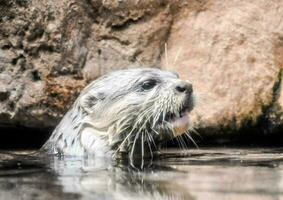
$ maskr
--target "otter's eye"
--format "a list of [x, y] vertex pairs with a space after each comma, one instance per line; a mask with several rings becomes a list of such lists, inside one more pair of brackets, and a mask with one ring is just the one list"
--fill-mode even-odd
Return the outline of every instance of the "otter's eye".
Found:
[[146, 80], [148, 81], [144, 81], [141, 86], [143, 90], [149, 90], [153, 88], [157, 83], [156, 80]]

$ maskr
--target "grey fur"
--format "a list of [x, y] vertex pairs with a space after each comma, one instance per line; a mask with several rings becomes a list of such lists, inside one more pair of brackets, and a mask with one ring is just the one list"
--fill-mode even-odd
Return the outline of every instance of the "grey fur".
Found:
[[[140, 153], [142, 157], [147, 156], [156, 148], [157, 144], [173, 137], [172, 128], [169, 123], [165, 120], [166, 114], [171, 113], [177, 114], [185, 103], [189, 112], [193, 108], [193, 102], [191, 96], [188, 101], [188, 96], [176, 93], [175, 86], [184, 82], [180, 80], [176, 74], [158, 69], [154, 69], [140, 68], [142, 69], [121, 70], [102, 77], [89, 84], [81, 93], [73, 105], [53, 132], [51, 137], [42, 148], [50, 153], [68, 155], [103, 155], [101, 156], [110, 155], [114, 156], [120, 153], [125, 153], [131, 157]], [[155, 81], [156, 85], [148, 90], [143, 88], [146, 81]]]

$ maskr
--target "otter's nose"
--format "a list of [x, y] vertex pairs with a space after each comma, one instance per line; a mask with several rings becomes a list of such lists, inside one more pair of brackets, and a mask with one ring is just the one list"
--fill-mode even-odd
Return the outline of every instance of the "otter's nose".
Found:
[[185, 82], [180, 82], [182, 83], [178, 83], [175, 88], [176, 91], [180, 93], [183, 93], [190, 94], [194, 91], [193, 90], [192, 84]]

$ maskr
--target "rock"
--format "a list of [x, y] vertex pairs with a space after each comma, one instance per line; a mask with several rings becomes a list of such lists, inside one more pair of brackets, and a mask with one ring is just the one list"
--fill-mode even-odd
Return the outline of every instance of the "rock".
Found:
[[8, 93], [10, 92], [6, 90], [8, 89], [0, 87], [0, 101], [4, 101], [8, 98], [10, 93]]
[[[0, 126], [4, 126], [49, 127], [55, 126], [63, 115], [68, 109], [83, 87], [89, 82], [102, 75], [114, 70], [140, 66], [141, 64], [149, 67], [158, 66], [163, 44], [168, 35], [172, 21], [171, 2], [150, 0], [144, 1], [112, 1], [108, 0], [104, 1], [90, 0], [92, 1], [66, 0], [56, 2], [49, 0], [42, 1], [30, 0], [21, 1], [17, 0], [0, 1], [0, 78], [1, 88], [6, 89], [0, 92]], [[3, 77], [10, 77], [10, 80], [5, 82]]]
[[[283, 2], [273, 0], [269, 1], [219, 0], [212, 1], [204, 0], [181, 1], [175, 0], [157, 1], [153, 0], [137, 1], [128, 0], [122, 1], [107, 0], [103, 1], [93, 0], [88, 1], [64, 0], [56, 2], [49, 0], [36, 1], [32, 0], [10, 0], [0, 1], [0, 126], [18, 126], [47, 128], [55, 126], [85, 85], [100, 76], [114, 70], [144, 66], [178, 71], [182, 78], [189, 80], [193, 83], [198, 102], [192, 117], [195, 127], [204, 134], [211, 135], [234, 132], [247, 127], [263, 127], [267, 133], [282, 130], [283, 118], [283, 100], [281, 83], [283, 60]], [[167, 51], [163, 48], [167, 42]]]
[[[162, 69], [175, 70], [180, 73], [182, 78], [190, 80], [193, 84], [198, 97], [198, 103], [193, 116], [195, 126], [208, 134], [219, 134], [231, 131], [237, 131], [245, 127], [249, 127], [264, 123], [264, 119], [269, 118], [272, 122], [279, 121], [266, 116], [274, 114], [274, 110], [268, 109], [277, 104], [283, 106], [281, 89], [278, 89], [281, 81], [283, 47], [282, 43], [283, 33], [283, 2], [277, 1], [243, 1], [218, 0], [214, 1], [205, 1], [205, 3], [192, 8], [185, 7], [174, 20], [168, 41], [168, 59], [162, 56]], [[276, 110], [277, 115], [282, 114], [282, 110]], [[283, 123], [282, 119], [279, 124]]]

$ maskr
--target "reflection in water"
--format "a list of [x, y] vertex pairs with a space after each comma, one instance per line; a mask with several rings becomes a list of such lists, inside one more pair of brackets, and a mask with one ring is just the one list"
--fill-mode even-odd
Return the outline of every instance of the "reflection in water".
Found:
[[[93, 159], [77, 160], [74, 158], [65, 158], [61, 159], [54, 158], [53, 163], [53, 168], [58, 175], [58, 178], [64, 187], [63, 190], [68, 193], [73, 192], [80, 194], [83, 199], [95, 198], [96, 199], [173, 199], [191, 199], [190, 195], [185, 190], [180, 192], [183, 188], [172, 182], [172, 184], [168, 184], [166, 179], [170, 177], [178, 176], [183, 177], [187, 174], [169, 167], [153, 165], [147, 169], [142, 171], [138, 171], [128, 165], [112, 163], [110, 162], [104, 162], [104, 160], [91, 160]], [[167, 176], [165, 180], [162, 179]], [[101, 163], [105, 163], [102, 166]]]
[[165, 152], [160, 155], [160, 159], [155, 161], [146, 169], [139, 171], [130, 167], [124, 163], [113, 163], [109, 161], [88, 159], [80, 159], [72, 157], [48, 157], [45, 155], [15, 155], [7, 152], [0, 154], [0, 199], [278, 199], [283, 198], [283, 183], [282, 179], [283, 171], [283, 160], [282, 149], [256, 149], [252, 150], [222, 149], [209, 149], [207, 150], [196, 150]]

